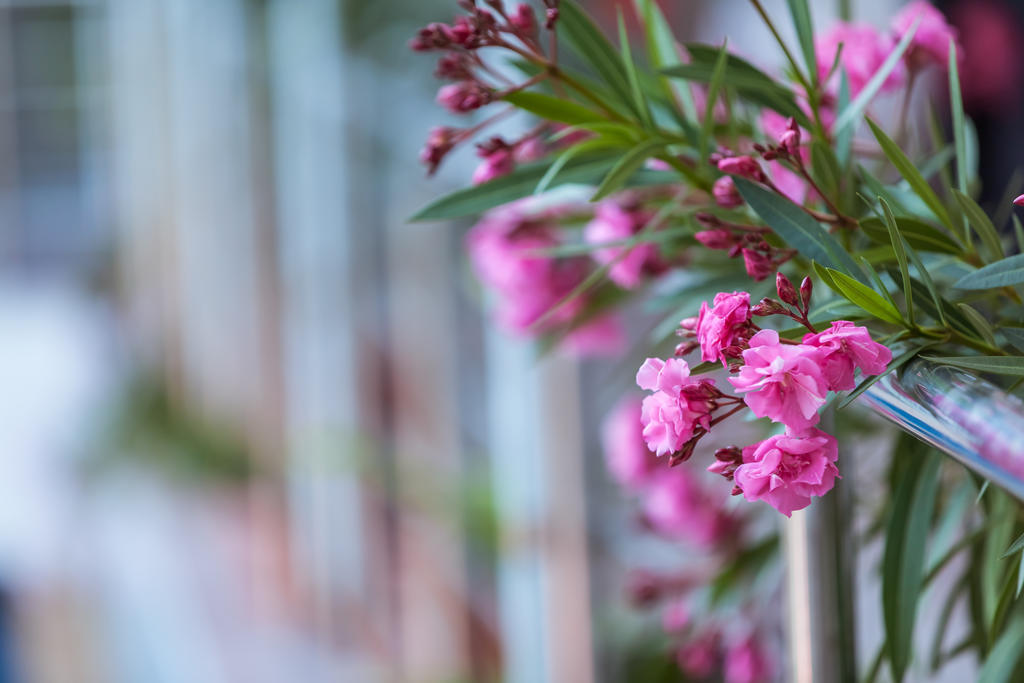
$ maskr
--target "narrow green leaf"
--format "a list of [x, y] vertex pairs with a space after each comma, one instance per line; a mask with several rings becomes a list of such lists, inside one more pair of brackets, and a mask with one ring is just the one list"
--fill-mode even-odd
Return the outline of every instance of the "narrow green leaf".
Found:
[[1004, 559], [1024, 549], [1024, 534], [1021, 534], [1007, 549], [1000, 557], [1000, 559]]
[[954, 190], [953, 194], [969, 223], [976, 231], [989, 254], [989, 261], [994, 261], [1000, 259], [1004, 256], [1002, 244], [994, 225], [984, 210], [971, 198], [958, 190]]
[[[549, 160], [522, 166], [509, 174], [479, 185], [461, 189], [437, 199], [410, 218], [411, 222], [457, 218], [478, 214], [491, 208], [532, 194], [538, 182], [544, 175], [550, 164]], [[599, 182], [615, 158], [609, 155], [592, 156], [588, 155], [568, 162], [555, 180], [550, 183], [551, 187], [568, 183], [595, 184]], [[633, 184], [664, 184], [667, 174], [663, 172], [640, 170], [629, 180]]]
[[981, 334], [983, 339], [991, 345], [995, 347], [996, 343], [994, 333], [990, 323], [975, 309], [966, 303], [958, 302], [957, 306], [971, 322], [973, 327]]
[[1022, 588], [1024, 588], [1024, 552], [1022, 552], [1018, 566], [1018, 574], [1015, 594], [1015, 598], [1019, 598]]
[[715, 121], [714, 110], [725, 75], [725, 68], [729, 54], [727, 43], [723, 42], [708, 86], [704, 113], [701, 125], [700, 146], [699, 154], [701, 159], [707, 159], [712, 141], [712, 133]]
[[913, 190], [943, 224], [951, 230], [955, 229], [946, 209], [938, 197], [913, 163], [891, 139], [869, 118], [867, 122], [887, 158], [897, 169]]
[[[682, 64], [679, 58], [677, 43], [670, 26], [655, 0], [634, 0], [638, 15], [643, 19], [647, 41], [648, 57], [652, 66], [659, 71]], [[698, 116], [692, 94], [688, 86], [677, 87], [668, 79], [664, 79], [665, 87], [671, 99], [678, 101], [682, 108], [684, 117], [690, 121], [696, 121]]]
[[855, 122], [878, 92], [894, 70], [900, 63], [903, 55], [911, 43], [918, 28], [921, 20], [917, 19], [858, 95], [845, 110], [840, 113], [832, 130], [838, 133]]
[[956, 41], [951, 38], [949, 42], [948, 65], [948, 72], [952, 117], [952, 122], [957, 161], [957, 188], [962, 195], [967, 193], [968, 189], [966, 140], [965, 135], [966, 131], [965, 120], [958, 67]]
[[633, 105], [625, 66], [619, 54], [600, 30], [574, 0], [562, 0], [559, 6], [559, 19], [556, 26], [576, 52], [596, 73], [612, 91], [619, 102], [638, 115]]
[[980, 503], [985, 494], [989, 487], [991, 482], [986, 479], [982, 484], [979, 489], [975, 502], [975, 504]]
[[538, 182], [533, 194], [541, 194], [548, 190], [562, 169], [571, 161], [578, 156], [604, 150], [617, 145], [604, 139], [584, 141], [567, 149], [557, 157]]
[[892, 514], [888, 525], [883, 560], [882, 583], [882, 604], [888, 655], [894, 680], [901, 681], [910, 659], [917, 606], [922, 583], [926, 544], [938, 486], [939, 458], [930, 454], [920, 467], [909, 467], [904, 470], [894, 495]]
[[856, 259], [861, 268], [868, 274], [874, 287], [891, 303], [894, 308], [898, 308], [895, 300], [875, 269], [868, 260], [861, 255], [857, 255]]
[[503, 100], [520, 108], [534, 114], [543, 119], [565, 123], [571, 125], [593, 122], [605, 121], [604, 116], [582, 105], [572, 101], [551, 96], [546, 94], [521, 90], [504, 96]]
[[1017, 243], [1018, 249], [1020, 252], [1024, 253], [1024, 225], [1022, 225], [1020, 219], [1014, 214], [1012, 218], [1014, 228], [1014, 232]]
[[[943, 300], [934, 283], [929, 272], [925, 267], [916, 251], [904, 240], [905, 251], [922, 279], [935, 306], [934, 315], [944, 327], [947, 323], [945, 309], [951, 307], [948, 303]], [[915, 284], [912, 280], [910, 289], [914, 290], [915, 297], [917, 296]]]
[[837, 158], [831, 146], [818, 139], [813, 139], [810, 146], [812, 171], [826, 194], [833, 195], [837, 194], [840, 188], [842, 176]]
[[937, 363], [974, 371], [1010, 376], [1024, 377], [1024, 357], [994, 356], [947, 357], [927, 357], [927, 359]]
[[[895, 220], [901, 234], [909, 245], [917, 249], [930, 252], [950, 254], [959, 256], [964, 253], [964, 248], [956, 241], [928, 223], [909, 216], [896, 216]], [[859, 224], [865, 235], [874, 242], [881, 244], [889, 244], [891, 239], [885, 221], [874, 217], [869, 217], [860, 220]]]
[[[836, 156], [841, 168], [847, 169], [852, 156], [852, 143], [855, 131], [853, 126], [847, 126], [836, 132], [835, 141]], [[844, 68], [840, 73], [839, 93], [837, 104], [838, 110], [842, 111], [848, 108], [851, 96], [848, 76]], [[842, 48], [842, 44], [836, 55], [838, 61]]]
[[810, 79], [813, 84], [818, 84], [818, 67], [814, 42], [813, 23], [811, 17], [810, 8], [807, 0], [788, 0], [788, 4]]
[[[815, 263], [815, 269], [825, 282], [839, 294], [871, 315], [881, 320], [899, 325], [904, 325], [902, 314], [887, 300], [873, 289], [850, 277], [836, 270], [825, 268]], [[822, 270], [826, 271], [827, 275], [822, 273]]]
[[995, 262], [966, 275], [958, 280], [953, 286], [959, 289], [972, 290], [988, 289], [1019, 284], [1024, 282], [1024, 254], [1018, 254]]
[[592, 197], [590, 201], [597, 201], [621, 189], [635, 172], [641, 168], [646, 160], [651, 157], [653, 152], [664, 145], [660, 140], [648, 140], [631, 149], [615, 163], [604, 178]]
[[628, 34], [621, 6], [617, 10], [618, 27], [621, 57], [625, 68], [634, 109], [638, 112], [644, 127], [650, 130], [654, 128], [651, 111], [640, 85], [640, 81], [632, 55]]
[[909, 275], [908, 261], [902, 237], [890, 207], [883, 197], [878, 197], [879, 201], [883, 209], [891, 243], [898, 262], [901, 275], [903, 280], [906, 308], [909, 324], [915, 326], [915, 320], [913, 310], [913, 294], [910, 273]]
[[1024, 352], [1024, 329], [1020, 328], [1005, 327], [1000, 329], [1000, 331], [1006, 338], [1009, 343], [1019, 351]]
[[734, 176], [734, 182], [742, 197], [760, 218], [784, 241], [808, 259], [831, 267], [863, 281], [864, 277], [848, 253], [831, 234], [801, 208], [789, 200], [744, 178]]

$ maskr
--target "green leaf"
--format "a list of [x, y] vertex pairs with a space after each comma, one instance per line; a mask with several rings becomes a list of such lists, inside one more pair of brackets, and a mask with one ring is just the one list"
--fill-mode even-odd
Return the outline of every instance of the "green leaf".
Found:
[[[759, 69], [736, 55], [730, 54], [727, 58], [724, 81], [744, 99], [787, 116], [795, 117], [799, 124], [807, 128], [811, 127], [811, 122], [798, 105], [793, 91], [782, 85]], [[691, 57], [691, 64], [682, 64], [662, 70], [663, 74], [671, 77], [706, 83], [711, 81], [720, 47], [688, 42], [685, 46]]]
[[851, 302], [878, 319], [902, 326], [904, 322], [900, 313], [888, 300], [871, 288], [837, 270], [826, 268], [815, 263], [815, 270], [831, 288]]
[[[937, 290], [929, 272], [922, 262], [918, 254], [904, 241], [904, 245], [908, 256], [924, 282], [924, 286], [927, 288], [935, 307], [933, 314], [944, 327], [947, 324], [945, 311], [946, 308], [952, 308], [951, 304], [945, 302]], [[915, 298], [919, 295], [914, 282], [912, 280], [911, 287]]]
[[1024, 254], [1018, 254], [995, 262], [966, 275], [958, 280], [953, 286], [959, 289], [970, 290], [980, 290], [1020, 284], [1024, 281]]
[[826, 194], [833, 195], [839, 192], [842, 176], [837, 158], [831, 146], [818, 139], [813, 139], [810, 146], [812, 171]]
[[600, 138], [596, 140], [586, 140], [567, 149], [558, 156], [539, 180], [533, 194], [541, 194], [549, 189], [557, 176], [568, 163], [578, 156], [605, 150], [611, 147], [615, 147], [619, 144]]
[[734, 182], [742, 197], [754, 211], [780, 238], [807, 258], [862, 280], [865, 278], [848, 253], [834, 237], [800, 207], [789, 200], [744, 178], [734, 176]]
[[[847, 168], [852, 156], [852, 143], [855, 131], [853, 126], [847, 126], [841, 130], [837, 131], [835, 138], [835, 147], [837, 159], [842, 168]], [[846, 71], [842, 69], [840, 73], [839, 94], [837, 104], [839, 111], [845, 110], [850, 102], [850, 93], [849, 80]], [[836, 54], [837, 60], [840, 56], [841, 48]]]
[[883, 561], [882, 584], [882, 604], [888, 655], [894, 680], [901, 681], [910, 659], [917, 606], [923, 578], [925, 551], [939, 480], [939, 458], [930, 454], [920, 467], [909, 467], [904, 469], [893, 499], [893, 509], [887, 530]]
[[964, 194], [968, 193], [968, 180], [967, 175], [968, 163], [966, 147], [966, 129], [957, 59], [956, 41], [951, 39], [948, 56], [948, 72], [954, 139], [957, 161], [957, 187], [960, 193]]
[[[634, 0], [638, 15], [642, 18], [647, 40], [648, 58], [654, 68], [661, 71], [681, 64], [676, 41], [671, 28], [657, 4], [654, 0]], [[697, 121], [697, 112], [691, 91], [688, 86], [676, 87], [670, 80], [665, 79], [665, 88], [670, 99], [675, 99], [681, 104], [684, 116], [691, 121]]]
[[1021, 534], [1007, 549], [1001, 556], [1000, 559], [1004, 559], [1014, 554], [1019, 551], [1024, 550], [1024, 534]]
[[[937, 253], [942, 253], [961, 256], [965, 249], [956, 241], [928, 223], [912, 217], [904, 216], [896, 216], [895, 220], [900, 233], [909, 245], [920, 250]], [[869, 217], [860, 220], [860, 226], [866, 236], [874, 242], [881, 244], [889, 244], [891, 239], [885, 221], [875, 217]]]
[[556, 25], [581, 58], [592, 68], [609, 87], [619, 101], [630, 109], [635, 114], [640, 115], [634, 108], [626, 69], [619, 54], [600, 30], [574, 0], [562, 0], [559, 6], [559, 19]]
[[1014, 232], [1018, 248], [1019, 251], [1024, 252], [1024, 226], [1016, 215], [1012, 215], [1012, 219], [1014, 228]]
[[504, 96], [503, 100], [519, 108], [534, 114], [543, 119], [565, 123], [571, 125], [604, 121], [604, 116], [582, 105], [572, 101], [540, 93], [521, 90]]
[[994, 333], [990, 323], [975, 309], [966, 303], [960, 302], [956, 304], [970, 321], [972, 325], [981, 335], [984, 340], [992, 346], [996, 345]]
[[888, 204], [883, 197], [878, 197], [879, 201], [883, 209], [891, 243], [898, 262], [900, 271], [904, 286], [905, 301], [908, 320], [911, 326], [915, 325], [913, 310], [913, 295], [911, 279], [909, 272], [907, 255], [904, 246], [904, 241], [901, 236], [896, 221]]
[[[550, 163], [546, 161], [520, 167], [511, 173], [483, 184], [458, 190], [434, 201], [410, 218], [411, 222], [458, 218], [478, 214], [491, 208], [532, 194], [538, 183], [545, 173]], [[589, 155], [569, 161], [555, 180], [550, 183], [552, 187], [568, 183], [595, 184], [599, 182], [616, 157], [607, 155]], [[642, 170], [629, 180], [635, 184], [664, 184], [667, 173]]]
[[953, 194], [969, 223], [977, 232], [990, 255], [989, 261], [1001, 259], [1004, 255], [1002, 245], [996, 229], [991, 220], [985, 212], [972, 198], [957, 190], [953, 190]]
[[844, 111], [840, 113], [832, 129], [837, 133], [842, 131], [848, 126], [852, 125], [874, 98], [892, 72], [900, 63], [903, 55], [909, 46], [916, 32], [921, 20], [919, 18], [903, 36], [897, 45], [857, 96]]
[[1018, 328], [1005, 327], [1000, 329], [1000, 332], [1006, 337], [1007, 341], [1019, 351], [1024, 352], [1024, 329]]
[[816, 84], [818, 80], [818, 69], [814, 42], [813, 23], [811, 17], [809, 5], [807, 0], [788, 0], [788, 4], [794, 25], [811, 81]]
[[1020, 644], [1024, 639], [1024, 617], [1018, 615], [1003, 632], [988, 655], [978, 676], [978, 683], [1010, 683], [1013, 679], [1016, 668], [1024, 651]]
[[625, 68], [634, 109], [638, 112], [644, 127], [650, 130], [654, 128], [651, 111], [640, 85], [640, 81], [633, 58], [621, 6], [617, 10], [618, 27], [621, 57]]
[[887, 158], [897, 169], [913, 190], [944, 225], [953, 230], [955, 230], [946, 208], [916, 167], [895, 143], [869, 118], [867, 122]]
[[729, 56], [727, 43], [724, 42], [717, 57], [707, 91], [704, 115], [702, 120], [699, 152], [701, 160], [707, 158], [713, 137], [712, 133], [715, 120], [714, 112], [715, 106], [725, 75], [725, 67]]
[[1024, 357], [996, 356], [982, 356], [953, 357], [926, 357], [931, 361], [968, 370], [1010, 376], [1024, 377]]
[[660, 140], [649, 140], [639, 144], [630, 150], [617, 161], [608, 172], [592, 197], [590, 201], [597, 201], [621, 189], [635, 172], [641, 168], [646, 160], [651, 157], [654, 150], [664, 146]]

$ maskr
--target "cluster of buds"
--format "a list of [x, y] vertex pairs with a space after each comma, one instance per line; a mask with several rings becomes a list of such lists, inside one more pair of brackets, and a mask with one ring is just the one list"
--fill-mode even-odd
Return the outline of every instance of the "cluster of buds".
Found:
[[781, 272], [776, 274], [777, 291], [780, 301], [769, 298], [764, 298], [756, 305], [751, 308], [751, 315], [764, 317], [774, 315], [783, 315], [792, 319], [809, 329], [812, 333], [816, 332], [808, 318], [813, 286], [810, 276], [804, 278], [798, 291], [787, 277]]
[[[520, 3], [513, 8], [507, 8], [503, 0], [459, 0], [458, 4], [466, 13], [457, 17], [452, 24], [432, 23], [419, 30], [409, 45], [415, 51], [443, 51], [435, 70], [435, 77], [453, 82], [441, 87], [436, 101], [452, 113], [466, 114], [486, 106], [508, 94], [533, 84], [538, 77], [519, 84], [512, 84], [489, 68], [479, 54], [479, 48], [497, 47], [521, 52], [525, 49], [540, 61], [545, 58], [539, 43], [539, 22], [533, 9], [528, 3]], [[432, 174], [449, 152], [459, 143], [469, 138], [489, 122], [470, 129], [437, 128], [433, 130], [420, 156]], [[515, 162], [513, 152], [523, 141], [537, 137], [532, 135], [498, 150], [492, 140], [480, 146], [480, 154], [485, 160], [475, 175], [475, 182], [482, 182], [511, 171]], [[558, 16], [557, 0], [545, 0], [545, 26], [551, 31]], [[531, 144], [528, 148], [535, 151], [537, 145]]]
[[759, 153], [764, 160], [769, 161], [780, 159], [790, 161], [796, 164], [802, 164], [801, 151], [801, 130], [795, 119], [791, 117], [788, 121], [786, 128], [779, 136], [777, 144], [762, 145], [758, 143], [754, 145], [754, 149]]
[[792, 249], [776, 247], [767, 241], [768, 228], [740, 224], [727, 221], [707, 212], [700, 212], [695, 215], [695, 219], [706, 229], [696, 233], [695, 238], [707, 248], [727, 251], [730, 258], [742, 256], [747, 273], [754, 281], [761, 281], [777, 271], [779, 267], [794, 256], [796, 252]]
[[[733, 481], [735, 472], [738, 467], [743, 464], [742, 450], [734, 446], [717, 449], [714, 454], [715, 462], [707, 468], [708, 471], [722, 476], [729, 481]], [[741, 494], [742, 490], [738, 487], [734, 486], [731, 493], [735, 496]]]

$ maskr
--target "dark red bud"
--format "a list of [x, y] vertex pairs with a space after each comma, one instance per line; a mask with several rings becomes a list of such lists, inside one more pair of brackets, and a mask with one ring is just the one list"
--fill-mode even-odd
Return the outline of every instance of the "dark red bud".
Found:
[[813, 288], [813, 284], [810, 277], [805, 277], [802, 282], [800, 288], [800, 293], [802, 302], [803, 310], [807, 311], [809, 307]]
[[798, 305], [799, 299], [796, 289], [792, 283], [781, 271], [776, 274], [776, 282], [778, 295], [783, 302], [794, 306]]
[[785, 307], [779, 302], [769, 298], [764, 298], [757, 304], [750, 309], [751, 314], [755, 316], [767, 316], [787, 313]]

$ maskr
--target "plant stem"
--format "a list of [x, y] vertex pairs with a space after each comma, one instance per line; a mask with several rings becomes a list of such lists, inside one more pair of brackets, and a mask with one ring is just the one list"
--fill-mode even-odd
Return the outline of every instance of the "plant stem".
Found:
[[803, 73], [794, 57], [785, 43], [774, 24], [761, 4], [760, 0], [749, 0], [755, 8], [781, 48], [794, 71], [796, 77], [804, 87], [806, 92], [810, 92], [812, 88], [806, 77]]

